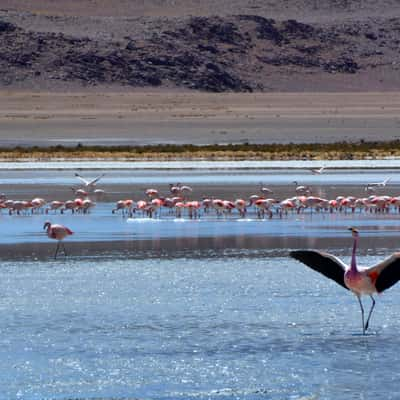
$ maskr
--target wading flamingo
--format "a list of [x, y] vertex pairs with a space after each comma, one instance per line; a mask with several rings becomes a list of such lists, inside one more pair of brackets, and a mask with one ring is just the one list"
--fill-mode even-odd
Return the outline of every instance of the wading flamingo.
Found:
[[54, 239], [58, 241], [56, 250], [54, 255], [54, 259], [56, 259], [61, 244], [64, 252], [64, 255], [67, 256], [67, 255], [64, 244], [62, 242], [63, 239], [68, 236], [73, 234], [73, 232], [68, 228], [62, 225], [58, 224], [51, 224], [51, 222], [47, 220], [44, 224], [43, 229], [45, 229], [49, 238]]
[[296, 185], [295, 190], [298, 195], [312, 194], [311, 193], [311, 188], [309, 186], [303, 185], [299, 185], [297, 181], [292, 182]]
[[[354, 228], [350, 228], [354, 240], [350, 267], [332, 254], [321, 252], [314, 250], [302, 250], [289, 252], [291, 257], [303, 263], [318, 272], [333, 280], [346, 289], [350, 290], [356, 295], [360, 305], [362, 318], [362, 325], [363, 335], [367, 331], [372, 313], [375, 306], [375, 300], [372, 295], [375, 293], [380, 293], [394, 285], [400, 278], [400, 252], [395, 253], [372, 267], [357, 267], [356, 258], [356, 252], [359, 236], [358, 231]], [[369, 312], [366, 323], [364, 323], [364, 309], [361, 300], [361, 295], [369, 295], [372, 301], [372, 305]]]

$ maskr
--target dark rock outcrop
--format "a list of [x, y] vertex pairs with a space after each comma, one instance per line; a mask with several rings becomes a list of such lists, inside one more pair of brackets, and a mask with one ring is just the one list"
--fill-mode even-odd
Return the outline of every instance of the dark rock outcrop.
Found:
[[363, 22], [359, 24], [326, 26], [306, 24], [295, 20], [278, 21], [255, 15], [240, 15], [229, 17], [195, 17], [179, 20], [173, 25], [160, 23], [159, 28], [146, 38], [126, 37], [123, 41], [101, 40], [68, 36], [61, 33], [47, 33], [24, 30], [7, 21], [0, 20], [0, 68], [2, 72], [0, 82], [4, 86], [18, 82], [37, 79], [57, 81], [73, 81], [85, 85], [116, 84], [130, 86], [181, 86], [199, 90], [218, 92], [229, 91], [250, 91], [268, 88], [271, 74], [308, 74], [356, 74], [365, 68], [376, 67], [378, 54], [380, 66], [397, 67], [393, 61], [398, 55], [398, 46], [400, 42], [400, 19], [394, 18], [383, 28], [378, 24]]

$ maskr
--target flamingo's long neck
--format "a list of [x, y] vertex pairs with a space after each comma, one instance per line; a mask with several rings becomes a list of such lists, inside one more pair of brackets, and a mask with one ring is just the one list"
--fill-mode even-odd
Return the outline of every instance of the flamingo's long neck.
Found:
[[358, 241], [358, 235], [355, 235], [354, 238], [353, 248], [351, 262], [351, 270], [353, 271], [357, 271], [356, 256], [356, 252]]

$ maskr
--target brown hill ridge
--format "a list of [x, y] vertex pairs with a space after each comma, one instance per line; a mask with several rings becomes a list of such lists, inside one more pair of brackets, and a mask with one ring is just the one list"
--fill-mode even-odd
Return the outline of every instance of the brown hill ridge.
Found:
[[[15, 22], [12, 14], [4, 13], [0, 23], [0, 88], [38, 88], [51, 89], [88, 86], [99, 87], [139, 88], [146, 87], [184, 88], [215, 92], [231, 91], [236, 92], [262, 91], [333, 90], [400, 90], [400, 18], [371, 19], [304, 23], [294, 19], [278, 20], [250, 14], [226, 16], [197, 16], [131, 20], [136, 26], [134, 30], [121, 37], [98, 35], [67, 34], [61, 31], [48, 31], [30, 30], [23, 24]], [[67, 18], [62, 16], [47, 16], [49, 21]], [[25, 17], [29, 19], [33, 16], [27, 12]]]

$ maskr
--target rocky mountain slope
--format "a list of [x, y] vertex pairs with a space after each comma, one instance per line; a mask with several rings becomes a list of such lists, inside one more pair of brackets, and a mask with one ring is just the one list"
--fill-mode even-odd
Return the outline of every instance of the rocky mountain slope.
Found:
[[[385, 15], [370, 17], [364, 13], [358, 19], [353, 0], [351, 18], [325, 18], [311, 18], [307, 21], [294, 18], [280, 19], [265, 16], [265, 11], [231, 15], [182, 16], [158, 17], [98, 17], [76, 16], [10, 9], [3, 9], [0, 13], [0, 88], [22, 88], [61, 89], [71, 87], [141, 88], [145, 87], [194, 89], [213, 92], [232, 91], [363, 90], [400, 90], [400, 17]], [[281, 15], [284, 10], [275, 10], [270, 14]], [[75, 24], [81, 28], [72, 29]]]

